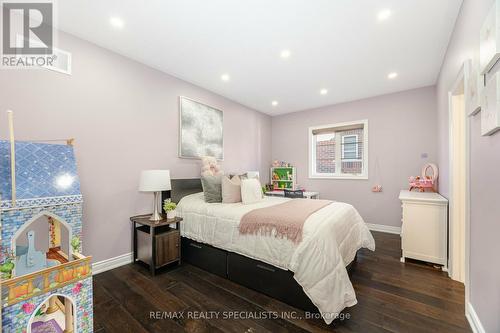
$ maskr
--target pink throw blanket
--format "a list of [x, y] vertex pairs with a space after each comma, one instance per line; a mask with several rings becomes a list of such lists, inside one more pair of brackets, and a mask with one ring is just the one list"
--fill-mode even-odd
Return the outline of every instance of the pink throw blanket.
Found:
[[245, 214], [242, 218], [239, 227], [240, 234], [259, 234], [270, 235], [276, 229], [276, 237], [285, 237], [295, 243], [299, 243], [302, 239], [303, 226], [308, 217], [315, 212], [328, 205], [333, 202], [328, 200], [294, 199], [277, 205], [253, 210]]

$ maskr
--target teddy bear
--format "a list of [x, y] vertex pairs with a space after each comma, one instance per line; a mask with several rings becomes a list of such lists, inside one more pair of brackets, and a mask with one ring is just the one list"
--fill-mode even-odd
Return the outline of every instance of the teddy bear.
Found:
[[221, 169], [217, 162], [216, 158], [211, 156], [203, 156], [201, 159], [202, 163], [201, 172], [201, 176], [212, 176], [223, 175], [224, 173]]

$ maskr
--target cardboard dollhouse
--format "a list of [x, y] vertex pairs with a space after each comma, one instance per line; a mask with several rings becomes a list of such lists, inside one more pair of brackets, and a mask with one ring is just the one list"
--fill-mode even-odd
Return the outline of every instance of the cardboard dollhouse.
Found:
[[68, 332], [89, 333], [93, 332], [92, 286], [91, 257], [81, 255], [82, 214], [82, 199], [73, 148], [71, 144], [56, 144], [0, 140], [0, 206], [2, 265], [0, 269], [2, 276], [1, 292], [2, 302], [2, 332], [15, 333]]

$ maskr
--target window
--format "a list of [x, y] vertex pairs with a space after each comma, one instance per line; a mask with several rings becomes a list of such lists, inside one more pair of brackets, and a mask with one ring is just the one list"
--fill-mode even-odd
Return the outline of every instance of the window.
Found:
[[327, 178], [368, 179], [368, 120], [360, 121], [313, 127], [309, 128], [309, 155], [310, 159], [309, 168], [309, 178]]
[[360, 159], [359, 154], [359, 146], [358, 137], [360, 137], [356, 134], [357, 135], [346, 135], [342, 136], [342, 159], [345, 160], [358, 160]]

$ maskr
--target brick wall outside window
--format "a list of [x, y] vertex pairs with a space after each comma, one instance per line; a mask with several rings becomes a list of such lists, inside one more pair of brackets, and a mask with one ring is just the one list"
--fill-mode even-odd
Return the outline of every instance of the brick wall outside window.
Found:
[[350, 135], [358, 135], [358, 157], [360, 161], [341, 161], [341, 172], [349, 174], [358, 174], [362, 173], [363, 167], [362, 162], [364, 150], [363, 147], [363, 129], [355, 129], [336, 133], [336, 137], [332, 139], [316, 142], [316, 173], [335, 173], [335, 152], [336, 142], [335, 138], [338, 138], [341, 145], [342, 141], [342, 137]]
[[361, 161], [342, 161], [342, 167], [341, 169], [342, 173], [358, 174], [361, 173], [363, 168], [362, 163], [362, 159], [364, 151], [363, 146], [363, 129], [356, 129], [352, 130], [346, 131], [339, 133], [341, 137], [345, 136], [354, 135], [358, 135], [358, 159]]
[[335, 173], [335, 139], [330, 139], [332, 140], [320, 141], [316, 143], [316, 172], [321, 173]]

